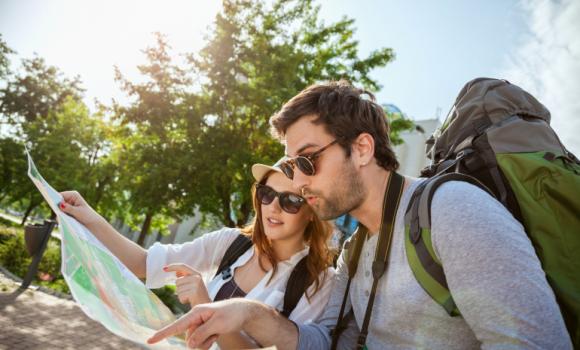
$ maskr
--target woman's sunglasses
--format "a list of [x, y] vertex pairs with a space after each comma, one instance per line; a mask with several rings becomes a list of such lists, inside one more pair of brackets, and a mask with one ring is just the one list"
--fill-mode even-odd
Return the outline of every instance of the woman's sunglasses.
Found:
[[319, 157], [322, 152], [337, 142], [339, 140], [335, 140], [323, 147], [317, 151], [308, 155], [300, 155], [293, 158], [288, 159], [281, 163], [279, 166], [282, 171], [288, 178], [292, 180], [294, 176], [294, 168], [296, 167], [303, 173], [308, 176], [313, 176], [316, 172], [314, 161]]
[[256, 185], [256, 195], [259, 202], [265, 205], [268, 205], [272, 203], [277, 196], [279, 199], [279, 204], [282, 210], [288, 213], [293, 214], [297, 213], [300, 209], [306, 202], [304, 198], [299, 195], [289, 192], [278, 192], [268, 186], [257, 183]]

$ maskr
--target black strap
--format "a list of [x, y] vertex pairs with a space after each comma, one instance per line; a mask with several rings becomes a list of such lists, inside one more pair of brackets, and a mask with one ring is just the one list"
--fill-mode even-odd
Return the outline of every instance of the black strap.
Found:
[[252, 242], [249, 236], [243, 234], [239, 234], [226, 251], [221, 261], [217, 271], [214, 277], [217, 277], [220, 273], [224, 279], [231, 278], [231, 270], [230, 268], [236, 260], [248, 250], [252, 247]]
[[379, 280], [385, 272], [388, 262], [390, 247], [395, 226], [395, 220], [404, 185], [404, 178], [400, 175], [393, 172], [389, 181], [383, 205], [383, 213], [378, 244], [375, 253], [375, 259], [372, 266], [372, 270], [374, 279], [361, 331], [358, 338], [357, 349], [362, 349], [365, 345], [368, 332], [368, 328]]
[[368, 229], [360, 224], [356, 231], [353, 235], [350, 242], [348, 240], [345, 244], [344, 253], [348, 252], [349, 254], [347, 258], [348, 270], [349, 277], [347, 283], [336, 326], [332, 331], [332, 342], [331, 349], [336, 349], [338, 340], [341, 334], [347, 327], [349, 315], [353, 313], [351, 308], [348, 314], [343, 317], [348, 299], [349, 291], [351, 282], [356, 272], [359, 259], [368, 231]]
[[[357, 349], [362, 349], [365, 345], [371, 316], [379, 280], [386, 270], [395, 224], [395, 220], [403, 190], [404, 184], [404, 177], [392, 171], [387, 184], [383, 204], [383, 212], [379, 234], [379, 238], [372, 267], [373, 277], [373, 284], [369, 298], [362, 326], [357, 343]], [[333, 332], [333, 336], [332, 349], [336, 349], [340, 333], [338, 332], [339, 326], [344, 327], [344, 323], [343, 316], [351, 281], [356, 271], [356, 267], [368, 230], [365, 228], [357, 235], [355, 245], [355, 250], [359, 249], [352, 258], [356, 258], [355, 263], [349, 263], [349, 278], [339, 316], [337, 326]]]
[[[283, 309], [280, 313], [288, 318], [296, 306], [310, 284], [309, 277], [306, 264], [307, 260], [307, 255], [297, 263], [290, 275], [287, 284], [284, 299]], [[221, 261], [215, 276], [216, 277], [221, 274], [223, 279], [229, 279], [232, 275], [231, 266], [235, 263], [237, 259], [252, 247], [252, 241], [250, 237], [241, 233], [231, 244], [226, 251]]]
[[288, 280], [284, 297], [283, 309], [281, 312], [287, 319], [295, 308], [300, 299], [310, 284], [310, 280], [306, 264], [307, 260], [307, 256], [304, 256], [294, 268]]

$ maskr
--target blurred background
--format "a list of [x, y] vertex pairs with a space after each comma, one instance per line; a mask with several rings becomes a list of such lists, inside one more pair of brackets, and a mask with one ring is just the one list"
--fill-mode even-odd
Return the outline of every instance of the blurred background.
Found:
[[[243, 226], [250, 218], [250, 165], [256, 162], [273, 163], [283, 154], [283, 147], [269, 135], [268, 118], [301, 89], [315, 82], [343, 78], [372, 91], [386, 110], [403, 173], [414, 177], [425, 164], [424, 141], [441, 124], [461, 87], [468, 81], [479, 76], [505, 78], [531, 92], [552, 111], [552, 123], [565, 145], [578, 156], [580, 152], [580, 20], [580, 1], [517, 0], [503, 1], [374, 1], [370, 0], [220, 1], [145, 1], [1, 0], [0, 5], [0, 212], [6, 224], [17, 226], [52, 215], [26, 175], [24, 145], [28, 147], [42, 175], [58, 190], [77, 189], [87, 201], [126, 235], [146, 247], [157, 241], [181, 243], [220, 226]], [[337, 224], [349, 231], [354, 225], [349, 218], [341, 218]]]

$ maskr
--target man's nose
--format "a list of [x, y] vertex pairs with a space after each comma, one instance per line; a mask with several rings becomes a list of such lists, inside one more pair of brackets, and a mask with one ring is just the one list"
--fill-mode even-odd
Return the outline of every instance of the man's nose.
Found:
[[300, 170], [296, 168], [294, 172], [293, 181], [292, 179], [293, 186], [297, 192], [298, 191], [301, 195], [302, 194], [301, 190], [310, 184], [310, 179], [311, 177], [306, 175]]

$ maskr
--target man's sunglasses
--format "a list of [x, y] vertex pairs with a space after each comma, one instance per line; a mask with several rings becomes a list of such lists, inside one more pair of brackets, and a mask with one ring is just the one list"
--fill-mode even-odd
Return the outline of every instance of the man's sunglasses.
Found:
[[279, 166], [282, 171], [289, 179], [293, 179], [294, 175], [294, 168], [296, 167], [303, 173], [308, 176], [313, 176], [316, 172], [314, 161], [319, 157], [322, 152], [334, 144], [338, 142], [338, 140], [335, 140], [320, 149], [319, 150], [308, 155], [300, 155], [293, 158], [290, 158], [281, 163]]
[[278, 192], [266, 185], [256, 183], [256, 195], [259, 202], [265, 205], [268, 205], [272, 203], [277, 196], [279, 199], [279, 204], [282, 210], [288, 213], [292, 214], [296, 214], [300, 209], [306, 202], [304, 198], [297, 194], [289, 192]]

